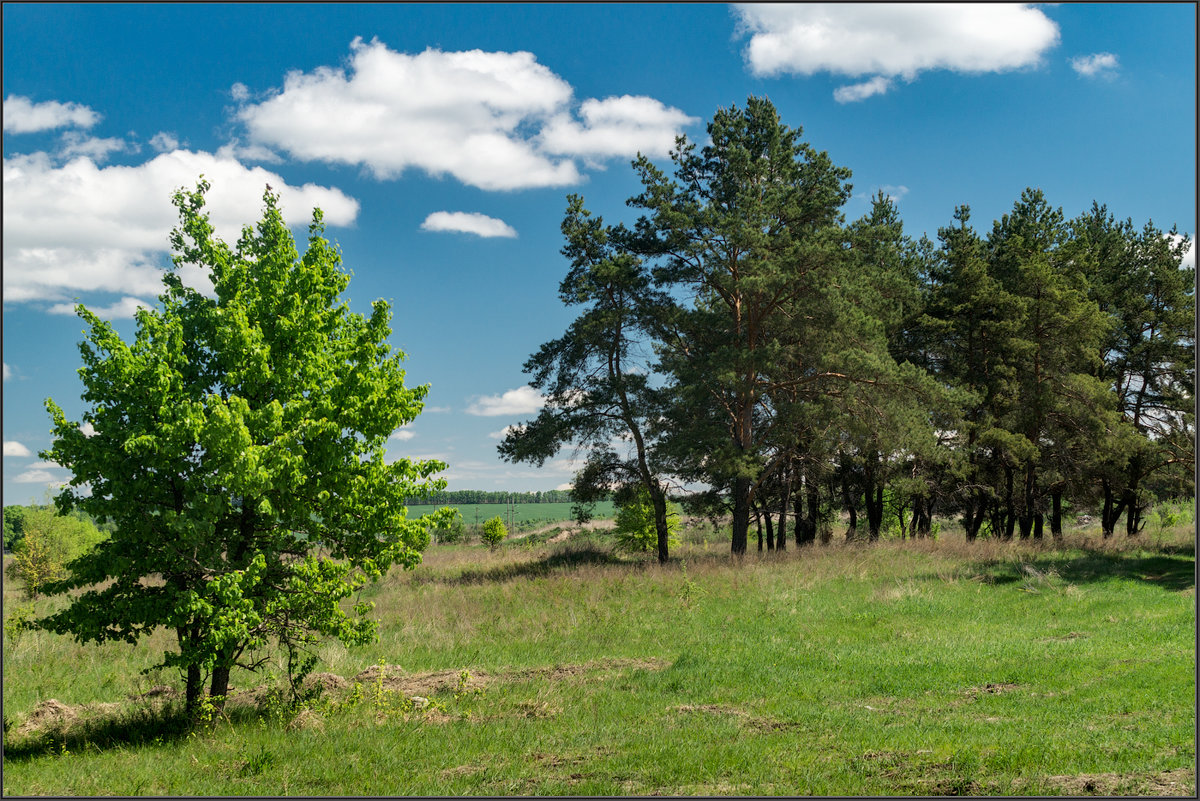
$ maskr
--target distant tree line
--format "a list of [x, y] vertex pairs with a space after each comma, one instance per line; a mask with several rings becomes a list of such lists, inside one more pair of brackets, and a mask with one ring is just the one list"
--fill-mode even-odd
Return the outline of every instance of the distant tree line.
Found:
[[974, 229], [968, 205], [959, 206], [935, 240], [906, 236], [895, 203], [880, 192], [865, 217], [846, 223], [841, 207], [851, 198], [850, 171], [801, 140], [766, 99], [750, 98], [745, 108], [720, 109], [708, 126], [710, 143], [700, 148], [681, 136], [671, 154], [672, 176], [641, 156], [633, 163], [643, 189], [627, 203], [641, 214], [632, 225], [607, 225], [571, 195], [562, 227], [569, 266], [559, 298], [583, 310], [561, 338], [544, 344], [524, 365], [548, 401], [535, 419], [513, 429], [498, 448], [504, 459], [542, 464], [566, 445], [582, 445], [590, 456], [573, 483], [575, 500], [614, 490], [618, 503], [644, 492], [654, 510], [660, 560], [668, 558], [668, 496], [679, 496], [691, 512], [732, 514], [731, 550], [744, 553], [752, 521], [766, 550], [830, 539], [834, 521], [846, 513], [846, 536], [875, 539], [890, 526], [902, 536], [928, 536], [935, 516], [959, 516], [968, 539], [1059, 536], [1067, 509], [1089, 509], [1110, 537], [1123, 517], [1126, 534], [1137, 535], [1153, 498], [1194, 496], [1194, 269], [1183, 261], [1192, 240], [1176, 230], [1118, 220], [1100, 203], [1071, 219], [1032, 187], [984, 234]]
[[521, 504], [538, 503], [565, 503], [573, 501], [570, 490], [556, 490], [525, 492], [513, 492], [470, 490], [456, 490], [454, 491], [441, 491], [426, 495], [410, 497], [405, 502], [409, 505], [458, 505], [513, 502]]

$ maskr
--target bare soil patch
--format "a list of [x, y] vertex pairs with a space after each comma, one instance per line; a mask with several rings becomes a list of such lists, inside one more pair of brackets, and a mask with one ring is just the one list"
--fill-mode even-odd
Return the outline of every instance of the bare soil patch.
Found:
[[1049, 776], [1042, 779], [1045, 783], [1067, 795], [1082, 796], [1086, 795], [1105, 796], [1127, 795], [1180, 796], [1195, 797], [1196, 787], [1194, 770], [1187, 767], [1155, 774], [1128, 774], [1106, 773]]
[[409, 695], [428, 695], [441, 691], [484, 687], [498, 681], [518, 681], [539, 678], [560, 681], [620, 669], [633, 669], [662, 670], [669, 663], [660, 659], [618, 658], [584, 663], [527, 668], [491, 673], [487, 671], [467, 669], [467, 679], [463, 681], [463, 669], [451, 669], [421, 673], [410, 673], [395, 665], [374, 665], [362, 671], [354, 677], [354, 681], [367, 685], [380, 685], [383, 689]]

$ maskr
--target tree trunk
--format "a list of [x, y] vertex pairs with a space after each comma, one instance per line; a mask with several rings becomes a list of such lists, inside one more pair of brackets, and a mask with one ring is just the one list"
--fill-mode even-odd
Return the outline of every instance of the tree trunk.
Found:
[[[1035, 518], [1041, 516], [1036, 512], [1037, 498], [1037, 485], [1036, 468], [1031, 460], [1026, 467], [1023, 490], [1022, 509], [1020, 520], [1020, 539], [1028, 539], [1036, 526], [1040, 531], [1040, 523], [1035, 522]], [[1040, 537], [1040, 533], [1033, 535]]]
[[735, 555], [745, 555], [747, 547], [752, 483], [750, 479], [745, 477], [739, 477], [734, 480], [733, 487], [733, 513], [732, 522], [731, 553]]
[[1061, 507], [1062, 493], [1062, 489], [1057, 489], [1051, 492], [1051, 515], [1050, 522], [1051, 534], [1057, 539], [1062, 537]]
[[967, 542], [973, 542], [976, 538], [985, 518], [986, 506], [986, 500], [983, 491], [979, 489], [968, 503], [962, 521]]
[[764, 519], [768, 549], [773, 551], [775, 546], [776, 539], [773, 526], [771, 514], [764, 504], [762, 515]]
[[785, 466], [782, 478], [782, 493], [779, 513], [778, 536], [776, 540], [777, 545], [777, 549], [781, 551], [786, 550], [787, 522], [787, 512], [790, 501], [791, 491], [792, 471]]
[[763, 551], [764, 542], [762, 521], [760, 513], [756, 508], [753, 513], [757, 530], [758, 550], [759, 552]]
[[1127, 502], [1127, 496], [1123, 493], [1119, 503], [1109, 483], [1106, 479], [1103, 483], [1104, 500], [1101, 517], [1102, 530], [1104, 538], [1109, 538], [1113, 535], [1117, 521], [1125, 510]]
[[1044, 515], [1040, 512], [1035, 512], [1033, 522], [1033, 535], [1034, 539], [1043, 539], [1044, 521]]
[[883, 503], [884, 491], [882, 486], [877, 486], [867, 492], [865, 497], [868, 528], [868, 540], [873, 541], [879, 540], [883, 517]]
[[1006, 486], [1005, 509], [1004, 539], [1011, 540], [1014, 534], [1016, 520], [1014, 498], [1014, 472], [1012, 468], [1005, 466]]
[[658, 560], [660, 564], [665, 564], [669, 557], [669, 534], [667, 516], [667, 503], [665, 495], [661, 487], [655, 486], [650, 488], [651, 499], [655, 517], [655, 524], [658, 543]]
[[226, 697], [228, 694], [228, 684], [231, 666], [229, 663], [214, 666], [210, 686], [210, 700], [217, 711], [224, 709]]
[[849, 477], [844, 471], [841, 482], [841, 490], [844, 508], [848, 511], [848, 526], [845, 537], [847, 541], [855, 539], [857, 535], [857, 505], [849, 487]]
[[200, 697], [203, 690], [202, 683], [202, 677], [200, 667], [196, 665], [188, 665], [187, 670], [185, 692], [185, 713], [189, 719], [194, 719], [197, 710]]

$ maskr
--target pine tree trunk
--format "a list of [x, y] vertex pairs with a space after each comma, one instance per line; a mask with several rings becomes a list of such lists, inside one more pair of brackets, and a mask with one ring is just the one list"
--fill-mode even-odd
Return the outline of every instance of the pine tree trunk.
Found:
[[658, 560], [660, 564], [665, 564], [669, 557], [669, 533], [667, 517], [667, 504], [665, 494], [659, 486], [652, 486], [650, 490], [652, 505], [654, 510], [658, 549]]
[[733, 487], [733, 509], [731, 547], [731, 553], [735, 555], [744, 555], [747, 549], [752, 483], [749, 478], [739, 477], [734, 480]]
[[1006, 484], [1004, 538], [1007, 540], [1012, 540], [1014, 533], [1016, 520], [1014, 496], [1014, 470], [1010, 467], [1005, 467]]
[[868, 527], [868, 539], [873, 542], [879, 540], [883, 517], [883, 486], [878, 486], [867, 492], [866, 497], [866, 508]]
[[763, 551], [764, 540], [763, 533], [763, 529], [761, 515], [757, 509], [753, 513], [757, 530], [757, 535], [758, 545], [757, 549], [759, 552]]
[[792, 475], [790, 470], [785, 465], [782, 478], [783, 480], [782, 493], [779, 514], [779, 519], [777, 543], [777, 549], [781, 551], [786, 550], [787, 522], [787, 511], [790, 500]]
[[1051, 517], [1050, 522], [1051, 534], [1057, 539], [1062, 537], [1062, 512], [1061, 507], [1062, 493], [1062, 489], [1056, 489], [1051, 494]]

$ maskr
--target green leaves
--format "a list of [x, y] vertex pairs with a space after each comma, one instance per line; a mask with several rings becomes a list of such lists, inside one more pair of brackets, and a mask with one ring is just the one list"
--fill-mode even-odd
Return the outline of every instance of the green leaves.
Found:
[[[320, 211], [314, 212], [306, 254], [300, 256], [271, 191], [265, 192], [263, 218], [232, 247], [216, 239], [203, 207], [208, 184], [202, 180], [195, 191], [175, 193], [181, 223], [172, 235], [175, 269], [166, 273], [158, 308], [139, 313], [135, 340], [127, 345], [108, 325], [80, 306], [90, 331], [80, 347], [87, 413], [97, 435], [88, 437], [48, 399], [56, 440], [44, 455], [73, 471], [72, 485], [91, 491], [65, 490], [56, 501], [63, 510], [76, 506], [116, 524], [112, 538], [78, 561], [58, 591], [112, 581], [104, 591], [89, 590], [44, 622], [46, 627], [84, 640], [135, 639], [163, 625], [176, 629], [180, 648], [166, 663], [224, 669], [273, 638], [289, 648], [318, 634], [361, 643], [372, 631], [361, 605], [351, 620], [338, 604], [367, 580], [380, 577], [392, 564], [417, 565], [434, 517], [406, 520], [403, 499], [443, 488], [431, 475], [446, 466], [438, 461], [384, 463], [387, 436], [419, 413], [427, 387], [405, 388], [400, 353], [388, 346], [390, 308], [377, 300], [366, 318], [338, 299], [349, 283], [337, 250], [324, 239]], [[176, 271], [186, 265], [207, 270], [215, 290], [212, 298], [183, 286]], [[329, 555], [317, 559], [308, 551], [320, 547]]]

